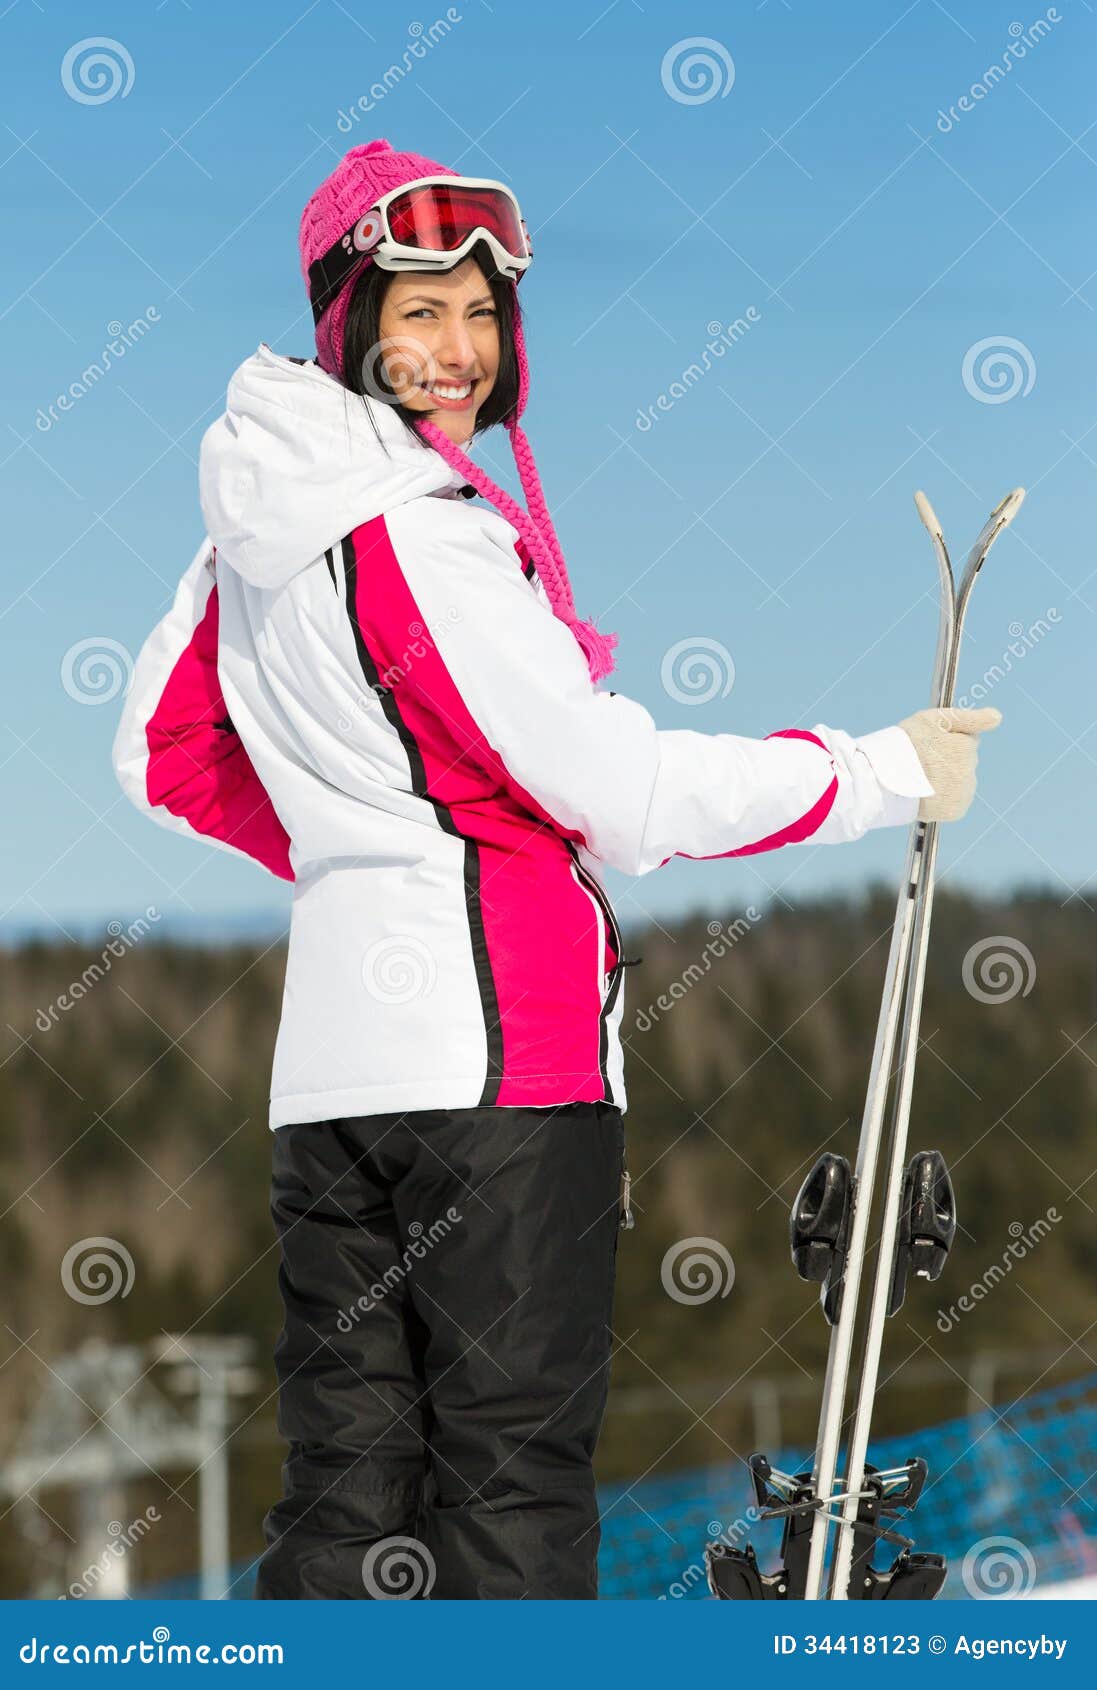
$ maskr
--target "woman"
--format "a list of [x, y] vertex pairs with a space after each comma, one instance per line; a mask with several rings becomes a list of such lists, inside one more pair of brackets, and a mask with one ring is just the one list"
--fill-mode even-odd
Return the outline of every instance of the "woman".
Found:
[[[311, 198], [301, 222], [301, 261], [316, 321], [316, 362], [279, 356], [264, 345], [232, 377], [226, 411], [202, 441], [200, 498], [209, 532], [139, 659], [114, 751], [119, 780], [136, 804], [164, 824], [250, 856], [295, 885], [287, 970], [271, 1092], [272, 1212], [280, 1241], [285, 1325], [277, 1347], [285, 1496], [268, 1514], [259, 1597], [593, 1598], [599, 1528], [591, 1463], [606, 1399], [617, 1228], [627, 1216], [620, 1030], [626, 957], [600, 874], [605, 865], [639, 876], [672, 858], [746, 855], [798, 842], [853, 840], [872, 827], [961, 814], [973, 792], [976, 738], [998, 713], [952, 711], [946, 732], [931, 711], [857, 740], [834, 728], [786, 729], [764, 740], [657, 729], [645, 708], [596, 684], [611, 672], [613, 640], [579, 619], [521, 418], [529, 382], [516, 287], [532, 255], [514, 196], [377, 141], [353, 149]], [[527, 504], [518, 506], [461, 449], [498, 422], [508, 430]]]

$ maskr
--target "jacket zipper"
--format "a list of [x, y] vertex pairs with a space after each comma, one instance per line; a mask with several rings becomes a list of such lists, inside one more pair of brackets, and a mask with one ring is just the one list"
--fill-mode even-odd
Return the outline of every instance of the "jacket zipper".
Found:
[[600, 969], [601, 1000], [603, 1007], [608, 999], [614, 980], [627, 964], [623, 958], [623, 941], [612, 908], [604, 891], [579, 860], [577, 852], [572, 842], [568, 841], [577, 877], [594, 899], [601, 913], [604, 925], [611, 935], [615, 954], [615, 963], [607, 973]]

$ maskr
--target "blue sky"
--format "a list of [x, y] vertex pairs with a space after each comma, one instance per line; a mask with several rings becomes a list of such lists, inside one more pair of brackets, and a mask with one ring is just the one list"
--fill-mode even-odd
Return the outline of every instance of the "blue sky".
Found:
[[[528, 422], [582, 612], [620, 635], [617, 688], [644, 702], [662, 727], [755, 734], [820, 721], [858, 733], [889, 724], [927, 702], [935, 632], [933, 559], [911, 499], [924, 486], [961, 555], [993, 504], [1019, 482], [1030, 498], [978, 585], [961, 667], [961, 691], [988, 673], [1006, 723], [985, 746], [978, 803], [942, 840], [945, 882], [992, 892], [1039, 883], [1066, 897], [1091, 878], [1095, 827], [1092, 549], [1097, 231], [1094, 224], [1096, 13], [1073, 0], [1048, 8], [896, 0], [720, 6], [529, 4], [506, 0], [422, 9], [288, 0], [237, 9], [199, 0], [90, 6], [17, 0], [0, 17], [5, 123], [0, 156], [8, 230], [0, 291], [4, 328], [4, 774], [9, 822], [2, 842], [7, 930], [87, 931], [151, 905], [210, 934], [279, 925], [289, 894], [255, 868], [153, 828], [116, 791], [108, 753], [121, 700], [91, 702], [64, 676], [83, 649], [136, 654], [202, 536], [195, 488], [198, 447], [233, 369], [261, 340], [298, 355], [311, 350], [295, 240], [301, 204], [347, 146], [381, 135], [466, 173], [506, 178], [521, 195], [537, 253], [523, 289], [534, 378]], [[637, 883], [610, 877], [624, 921], [800, 897], [897, 878], [905, 841], [896, 830], [844, 847], [801, 848], [743, 862], [671, 865]], [[660, 678], [668, 650], [698, 640], [719, 642], [735, 665], [732, 691], [700, 704], [672, 698]], [[62, 413], [54, 404], [118, 331], [143, 317], [149, 326], [119, 364]], [[683, 394], [673, 385], [735, 318], [751, 325]], [[81, 84], [80, 41], [111, 41], [108, 82]], [[477, 455], [513, 488], [505, 444], [488, 436]]]

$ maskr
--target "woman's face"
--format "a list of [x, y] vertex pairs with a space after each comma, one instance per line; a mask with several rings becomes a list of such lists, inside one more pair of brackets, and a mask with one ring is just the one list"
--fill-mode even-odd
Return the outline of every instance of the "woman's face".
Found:
[[396, 273], [385, 294], [380, 317], [381, 349], [386, 378], [402, 405], [429, 416], [457, 446], [470, 441], [477, 412], [495, 386], [500, 354], [498, 318], [491, 292], [479, 266], [470, 258], [444, 274], [419, 271]]

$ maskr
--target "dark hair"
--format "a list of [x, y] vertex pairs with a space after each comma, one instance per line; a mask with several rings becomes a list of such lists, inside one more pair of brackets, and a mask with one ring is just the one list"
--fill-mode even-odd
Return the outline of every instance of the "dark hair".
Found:
[[[361, 395], [370, 391], [366, 380], [386, 394], [393, 392], [380, 361], [374, 358], [381, 338], [380, 321], [384, 299], [397, 272], [384, 270], [372, 263], [367, 265], [354, 288], [348, 305], [343, 334], [343, 381], [348, 390]], [[475, 416], [474, 435], [508, 419], [516, 409], [519, 392], [519, 372], [515, 341], [515, 326], [522, 318], [516, 295], [516, 285], [496, 271], [490, 248], [483, 241], [477, 243], [470, 255], [482, 270], [491, 292], [499, 326], [500, 356], [494, 387]], [[395, 401], [389, 407], [418, 439], [416, 423], [425, 415]]]

